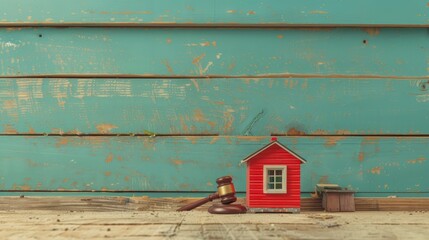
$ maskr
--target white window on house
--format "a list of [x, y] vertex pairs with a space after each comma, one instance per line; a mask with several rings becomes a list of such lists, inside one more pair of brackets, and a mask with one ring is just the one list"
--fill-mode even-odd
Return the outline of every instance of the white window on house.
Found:
[[264, 168], [264, 193], [285, 193], [287, 192], [286, 183], [286, 172], [287, 166], [285, 165], [265, 165]]

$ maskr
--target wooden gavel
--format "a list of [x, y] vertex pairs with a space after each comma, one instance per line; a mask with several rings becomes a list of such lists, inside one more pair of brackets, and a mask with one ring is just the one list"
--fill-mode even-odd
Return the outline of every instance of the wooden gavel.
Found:
[[232, 177], [228, 176], [224, 176], [217, 179], [216, 178], [217, 185], [218, 183], [217, 192], [212, 194], [211, 194], [207, 197], [182, 207], [177, 210], [178, 211], [189, 211], [195, 208], [215, 199], [219, 199], [220, 198], [222, 204], [229, 204], [234, 202], [238, 199], [235, 196], [235, 190], [234, 186], [232, 182]]

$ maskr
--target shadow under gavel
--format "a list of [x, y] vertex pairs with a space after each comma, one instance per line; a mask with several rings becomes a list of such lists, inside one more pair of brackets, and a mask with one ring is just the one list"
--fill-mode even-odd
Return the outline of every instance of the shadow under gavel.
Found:
[[205, 198], [184, 206], [178, 209], [177, 211], [189, 211], [210, 201], [221, 198], [220, 199], [222, 204], [229, 204], [234, 202], [238, 199], [235, 196], [235, 190], [234, 186], [232, 182], [232, 177], [228, 176], [224, 176], [217, 179], [216, 181], [217, 185], [218, 183], [217, 192], [212, 194]]

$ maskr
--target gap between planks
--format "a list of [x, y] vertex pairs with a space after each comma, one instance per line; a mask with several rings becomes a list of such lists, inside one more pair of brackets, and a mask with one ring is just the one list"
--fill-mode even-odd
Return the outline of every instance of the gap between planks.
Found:
[[210, 28], [225, 28], [240, 29], [244, 28], [259, 29], [285, 29], [302, 28], [307, 29], [322, 28], [320, 29], [329, 28], [428, 28], [429, 24], [307, 24], [285, 23], [265, 23], [251, 24], [229, 23], [195, 23], [157, 22], [148, 23], [112, 22], [87, 23], [77, 22], [66, 22], [62, 23], [48, 22], [0, 22], [0, 27], [10, 28], [8, 27], [32, 28], [36, 27], [51, 28], [71, 28], [75, 27], [98, 28], [102, 27], [105, 28], [120, 28], [124, 27], [131, 28], [189, 28], [193, 29]]
[[284, 78], [294, 78], [317, 79], [323, 79], [327, 78], [332, 79], [360, 79], [364, 80], [373, 79], [408, 80], [425, 80], [429, 79], [429, 76], [399, 76], [385, 75], [387, 76], [379, 75], [359, 75], [337, 74], [296, 74], [292, 73], [278, 74], [245, 75], [168, 75], [146, 74], [77, 74], [70, 73], [66, 74], [44, 74], [22, 75], [1, 75], [0, 79], [18, 79], [25, 78], [29, 79], [33, 78], [40, 79], [61, 78], [76, 79], [125, 79], [146, 80], [169, 79], [245, 79], [261, 79]]

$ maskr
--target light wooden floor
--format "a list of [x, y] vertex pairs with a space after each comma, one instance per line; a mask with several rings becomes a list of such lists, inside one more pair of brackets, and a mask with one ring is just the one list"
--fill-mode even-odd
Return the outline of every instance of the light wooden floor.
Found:
[[[429, 218], [428, 205], [429, 199], [359, 199], [356, 204], [357, 209], [391, 209], [387, 211], [360, 211], [349, 213], [327, 213], [320, 210], [320, 201], [306, 199], [303, 203], [303, 211], [299, 214], [253, 214], [229, 215], [211, 215], [206, 210], [211, 203], [189, 212], [175, 212], [178, 207], [194, 200], [192, 199], [153, 199], [145, 197], [131, 198], [116, 197], [110, 198], [55, 197], [0, 197], [0, 240], [7, 239], [164, 239], [348, 239], [429, 239]], [[406, 209], [407, 203], [409, 211], [392, 211]]]
[[213, 215], [203, 211], [177, 212], [144, 211], [108, 212], [29, 210], [0, 211], [0, 239], [133, 239], [423, 239], [428, 239], [429, 233], [429, 212], [370, 212], [338, 213], [308, 212], [297, 214], [254, 214], [232, 215]]

